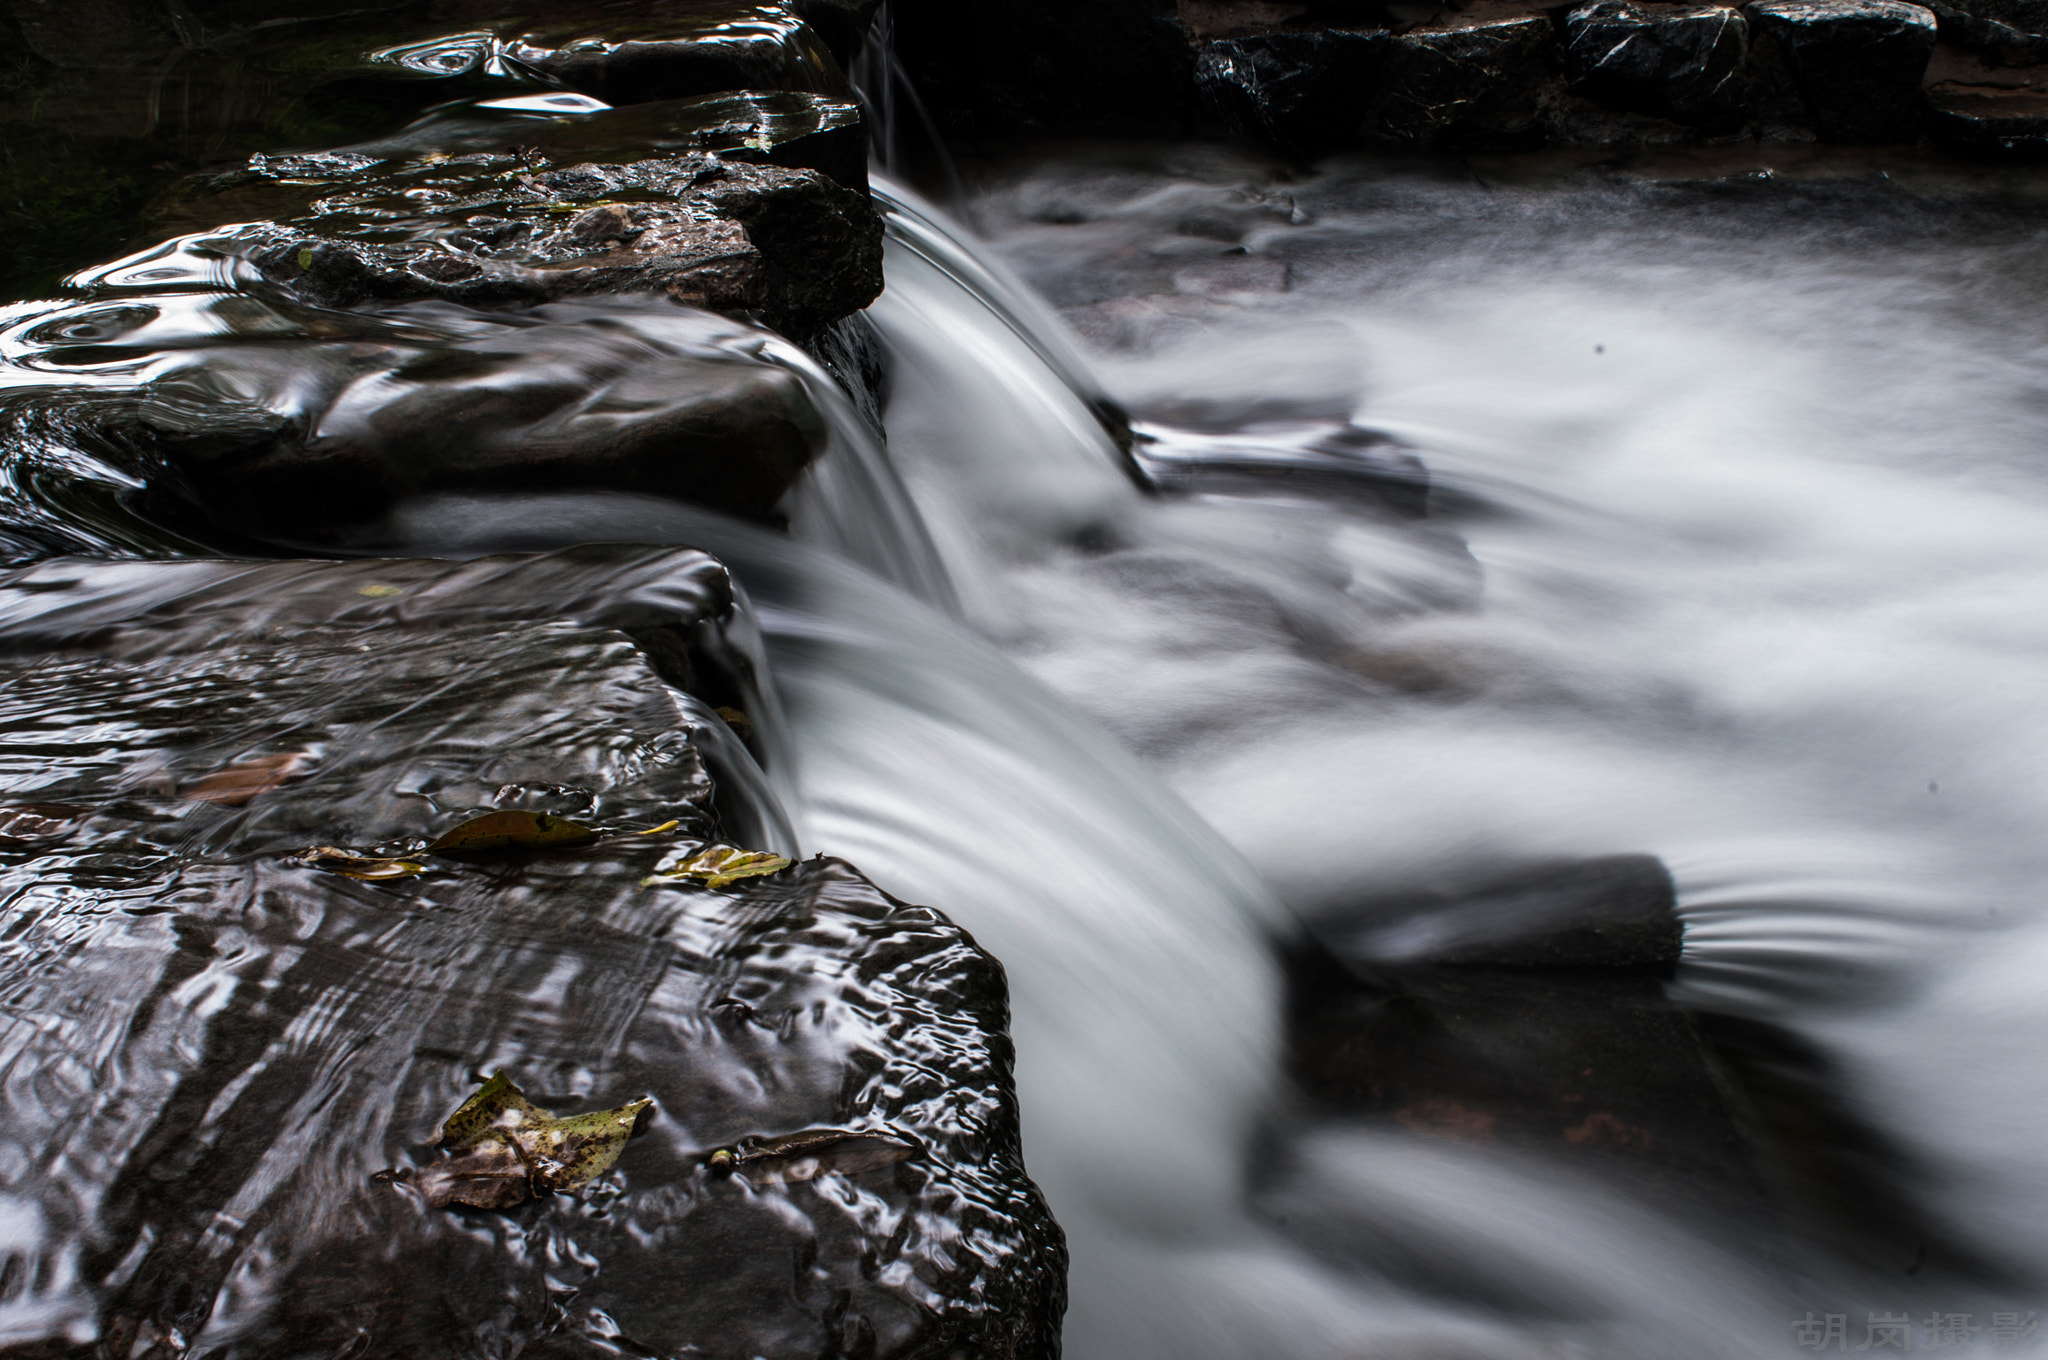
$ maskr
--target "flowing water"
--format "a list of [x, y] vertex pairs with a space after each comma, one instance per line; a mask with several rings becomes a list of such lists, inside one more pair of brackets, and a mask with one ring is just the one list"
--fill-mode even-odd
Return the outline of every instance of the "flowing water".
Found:
[[[576, 622], [513, 641], [487, 609], [427, 640], [340, 629], [299, 660], [308, 689], [249, 687], [279, 647], [266, 602], [346, 597], [376, 562], [272, 578], [220, 634], [242, 650], [194, 662], [190, 640], [99, 662], [23, 662], [9, 685], [8, 787], [62, 821], [118, 793], [123, 814], [55, 874], [34, 841], [9, 846], [6, 1140], [0, 1143], [0, 1343], [93, 1342], [96, 1311], [132, 1283], [194, 1267], [188, 1341], [256, 1354], [281, 1310], [294, 1353], [341, 1353], [289, 1231], [344, 1245], [384, 1230], [373, 1209], [308, 1210], [460, 1094], [463, 1054], [544, 1054], [562, 1098], [590, 1096], [650, 1075], [687, 1007], [660, 988], [647, 907], [591, 898], [595, 943], [532, 913], [555, 882], [448, 886], [448, 925], [382, 936], [360, 902], [326, 920], [212, 921], [193, 894], [274, 900], [233, 858], [293, 844], [338, 805], [366, 843], [415, 831], [422, 812], [509, 805], [652, 822], [702, 783], [682, 731], [730, 791], [722, 822], [755, 843], [845, 855], [891, 895], [940, 908], [1005, 965], [1027, 1160], [1072, 1250], [1066, 1353], [1074, 1358], [1796, 1354], [1797, 1319], [1910, 1314], [1917, 1338], [1992, 1352], [2048, 1301], [2040, 969], [2048, 643], [2029, 605], [2048, 585], [2042, 236], [2025, 181], [1847, 159], [1638, 169], [1335, 163], [1310, 174], [1217, 148], [1071, 149], [967, 168], [984, 244], [907, 190], [890, 186], [889, 290], [868, 315], [887, 359], [886, 444], [812, 356], [749, 327], [684, 325], [664, 303], [595, 302], [546, 323], [598, 326], [642, 366], [699, 361], [774, 369], [806, 391], [828, 433], [783, 536], [640, 495], [427, 495], [324, 554], [465, 558], [601, 542], [702, 548], [734, 574], [714, 672], [761, 727], [746, 745]], [[1333, 1112], [1292, 1087], [1286, 970], [1305, 929], [1336, 940], [1397, 898], [1557, 860], [1646, 852], [1670, 865], [1687, 929], [1676, 1000], [1797, 1038], [1789, 1100], [1839, 1116], [1802, 1153], [1865, 1199], [1864, 1230], [1775, 1202], [1653, 1186], [1626, 1165], [1440, 1136]], [[91, 294], [14, 307], [2, 335], [9, 388], [62, 399], [24, 407], [0, 500], [13, 552], [157, 557], [280, 552], [146, 494], [154, 475], [49, 411], [197, 382], [308, 409], [330, 399], [269, 376], [469, 343], [502, 320], [436, 307], [349, 322], [289, 304], [193, 236], [82, 277]], [[633, 1197], [517, 1241], [479, 1229], [435, 1251], [515, 1255], [586, 1340], [670, 1334], [654, 1281], [708, 1268], [671, 1227], [694, 1208], [637, 1182]], [[551, 742], [588, 758], [574, 790], [508, 768], [473, 788], [442, 770], [468, 735], [344, 692], [353, 674], [463, 674], [462, 711], [509, 750]], [[217, 1141], [237, 1103], [321, 1130], [317, 1149], [253, 1140], [209, 1190], [220, 1218], [203, 1242], [157, 1241], [142, 1206]], [[165, 812], [163, 788], [291, 737], [320, 770], [272, 815]], [[564, 615], [674, 594], [678, 558], [621, 551], [532, 566]], [[410, 1344], [510, 1354], [539, 1322], [513, 1297], [477, 1300]], [[90, 590], [57, 576], [19, 586], [29, 616], [173, 594], [165, 566], [131, 565]], [[340, 1097], [348, 1056], [377, 1045], [425, 1087]], [[469, 948], [470, 1020], [417, 985], [455, 948]], [[821, 1208], [812, 1230], [898, 1243], [873, 1203]], [[361, 751], [418, 765], [397, 800], [353, 774]], [[588, 698], [566, 716], [517, 704], [527, 674]], [[840, 944], [904, 925], [862, 898]], [[700, 1143], [740, 1127], [717, 1102], [694, 1115]], [[690, 1118], [659, 1154], [682, 1177]], [[873, 995], [863, 1024], [919, 1001]], [[517, 1024], [495, 1008], [563, 998]], [[773, 985], [806, 986], [802, 952]], [[659, 930], [711, 931], [678, 910]]]

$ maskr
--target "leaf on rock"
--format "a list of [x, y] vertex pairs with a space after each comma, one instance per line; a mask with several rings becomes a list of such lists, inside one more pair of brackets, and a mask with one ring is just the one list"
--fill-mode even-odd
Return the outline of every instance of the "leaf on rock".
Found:
[[745, 851], [731, 846], [713, 846], [702, 851], [675, 868], [651, 876], [642, 882], [644, 887], [662, 883], [697, 882], [714, 890], [740, 879], [773, 874], [789, 867], [793, 862], [788, 858], [768, 852]]
[[455, 1204], [488, 1209], [507, 1208], [538, 1192], [575, 1190], [614, 1167], [643, 1112], [653, 1107], [647, 1098], [612, 1109], [555, 1119], [534, 1104], [500, 1071], [444, 1121], [439, 1141], [453, 1156], [416, 1172], [409, 1178], [432, 1208]]
[[374, 598], [390, 598], [399, 596], [404, 593], [403, 588], [395, 585], [387, 584], [369, 584], [360, 588], [358, 593], [364, 596]]
[[682, 823], [678, 820], [671, 820], [657, 826], [642, 831], [630, 833], [634, 835], [647, 836], [661, 835], [674, 831], [679, 828]]
[[301, 863], [313, 868], [364, 881], [383, 881], [411, 877], [427, 872], [427, 865], [408, 860], [364, 856], [334, 847], [322, 846], [305, 852], [297, 857]]
[[300, 772], [306, 761], [304, 753], [293, 752], [262, 757], [218, 770], [196, 779], [180, 790], [185, 798], [231, 807], [244, 806], [261, 794], [280, 787]]
[[854, 1175], [903, 1162], [917, 1155], [919, 1149], [915, 1143], [890, 1135], [835, 1129], [815, 1129], [776, 1137], [750, 1137], [733, 1146], [716, 1150], [706, 1158], [706, 1167], [717, 1173], [742, 1175], [756, 1184], [788, 1184], [811, 1180], [831, 1172]]
[[439, 1139], [440, 1144], [454, 1152], [469, 1149], [498, 1133], [549, 1118], [545, 1112], [526, 1099], [521, 1091], [501, 1072], [495, 1074], [444, 1122]]
[[587, 826], [545, 813], [509, 810], [485, 814], [460, 824], [427, 847], [430, 852], [446, 854], [484, 853], [512, 849], [533, 849], [583, 844], [597, 839], [599, 833]]

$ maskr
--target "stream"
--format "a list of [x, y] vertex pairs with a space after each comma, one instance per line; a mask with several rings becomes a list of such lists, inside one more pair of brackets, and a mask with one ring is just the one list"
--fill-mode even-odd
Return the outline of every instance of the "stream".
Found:
[[[0, 793], [37, 823], [0, 823], [0, 1356], [318, 1356], [877, 1355], [966, 1294], [994, 1316], [1030, 1300], [953, 1283], [1048, 1241], [967, 1096], [955, 1108], [887, 1063], [908, 1025], [931, 1027], [920, 1061], [966, 1088], [1008, 1019], [1023, 1161], [1067, 1243], [1063, 1353], [1074, 1360], [1793, 1356], [1837, 1318], [1844, 1349], [2027, 1350], [2048, 1302], [2048, 1193], [2043, 819], [2048, 819], [2048, 572], [2048, 286], [2039, 191], [2020, 175], [1813, 148], [1640, 158], [1332, 159], [1306, 169], [1233, 146], [1088, 143], [965, 157], [938, 203], [876, 167], [887, 288], [865, 315], [884, 377], [874, 411], [814, 349], [653, 296], [560, 300], [515, 316], [437, 299], [351, 312], [311, 305], [260, 274], [228, 228], [158, 242], [0, 312], [7, 459], [0, 485]], [[1706, 1024], [1737, 1125], [1778, 1150], [1695, 1165], [1644, 1136], [1612, 1155], [1344, 1106], [1302, 1076], [1306, 969], [1406, 911], [1553, 865], [1655, 855], [1675, 883], [1685, 951], [1660, 995]], [[816, 412], [818, 456], [779, 508], [786, 531], [637, 490], [424, 488], [344, 530], [230, 518], [108, 431], [134, 418], [202, 445], [208, 410], [263, 411], [342, 443], [479, 352], [520, 357], [474, 381], [502, 398], [509, 444], [661, 401], [705, 372]], [[656, 1096], [664, 1116], [589, 1201], [423, 1229], [382, 1185], [485, 1073], [522, 1062], [557, 1102]], [[584, 861], [429, 877], [401, 912], [382, 884], [309, 891], [282, 858], [316, 844], [416, 847], [451, 817], [490, 807], [589, 819], [616, 834]], [[967, 1151], [928, 1179], [739, 1201], [706, 1177], [704, 1149], [852, 1111]], [[645, 892], [658, 833], [848, 860], [873, 886], [820, 869], [805, 932]], [[758, 1312], [781, 1267], [737, 1266], [685, 1230], [712, 1213], [764, 1253], [850, 1253], [825, 1302]], [[705, 1006], [765, 1015], [770, 992], [811, 1023], [783, 1056], [708, 1025]], [[935, 940], [959, 1009], [934, 1006], [890, 962], [901, 939]], [[485, 140], [533, 111], [476, 101], [435, 117]], [[280, 769], [256, 803], [207, 793], [207, 770]], [[360, 1317], [439, 1278], [447, 1298]], [[837, 1063], [869, 1075], [849, 1105]]]

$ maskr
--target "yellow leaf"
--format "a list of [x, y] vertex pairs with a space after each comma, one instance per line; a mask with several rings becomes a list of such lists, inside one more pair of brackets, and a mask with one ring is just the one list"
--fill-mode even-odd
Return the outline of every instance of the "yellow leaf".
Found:
[[386, 584], [373, 584], [360, 587], [359, 594], [374, 598], [389, 598], [398, 596], [403, 594], [403, 588], [398, 586]]
[[675, 868], [651, 876], [642, 882], [644, 887], [667, 882], [699, 882], [713, 890], [740, 879], [773, 874], [791, 866], [792, 860], [769, 852], [751, 852], [728, 846], [713, 846], [702, 851]]
[[445, 854], [479, 853], [513, 849], [535, 849], [583, 844], [598, 839], [598, 833], [589, 827], [548, 814], [513, 810], [486, 814], [460, 824], [427, 847], [430, 852]]

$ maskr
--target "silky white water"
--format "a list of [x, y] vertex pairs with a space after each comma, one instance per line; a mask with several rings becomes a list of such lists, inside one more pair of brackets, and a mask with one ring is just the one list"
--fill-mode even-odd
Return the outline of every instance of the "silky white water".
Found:
[[[1046, 1130], [1093, 1100], [1039, 1067], [1026, 999], [1018, 1023], [1030, 1153], [1076, 1237], [1072, 1355], [1324, 1355], [1395, 1346], [1581, 1346], [1623, 1354], [1790, 1353], [1802, 1314], [1865, 1316], [1912, 1308], [1974, 1315], [1982, 1348], [1992, 1313], [2038, 1300], [2048, 1179], [2035, 1137], [2048, 1087], [2028, 1056], [2048, 1034], [2039, 897], [2048, 705], [2048, 489], [2037, 469], [2047, 427], [2037, 238], [2025, 219], [1857, 178], [1743, 200], [1595, 180], [1512, 189], [1363, 166], [1287, 184], [1267, 168], [1197, 153], [1107, 165], [1052, 161], [998, 173], [976, 207], [1003, 255], [1098, 341], [1097, 376], [1139, 409], [1256, 423], [1340, 411], [1419, 450], [1438, 488], [1439, 517], [1417, 527], [1320, 498], [1213, 496], [1149, 502], [1097, 477], [1057, 478], [1098, 435], [1067, 438], [1078, 405], [1047, 413], [1046, 369], [900, 247], [876, 321], [909, 373], [892, 389], [891, 449], [960, 582], [970, 621], [1162, 771], [1278, 897], [1312, 916], [1342, 915], [1346, 902], [1531, 858], [1650, 851], [1673, 867], [1689, 932], [1679, 1000], [1787, 1024], [1842, 1062], [1840, 1099], [1906, 1153], [1899, 1194], [2011, 1276], [1998, 1286], [1917, 1280], [1917, 1262], [1787, 1243], [1732, 1245], [1553, 1169], [1331, 1129], [1308, 1136], [1302, 1177], [1320, 1214], [1555, 1300], [1571, 1326], [1451, 1316], [1255, 1234], [1203, 1252], [1156, 1208], [1101, 1207], [1068, 1186]], [[977, 785], [974, 775], [855, 774], [854, 755], [835, 763], [818, 833], [887, 877], [901, 855], [874, 812]], [[1099, 970], [1056, 931], [1037, 941], [990, 938], [1025, 998]], [[1244, 939], [1187, 915], [1164, 938], [1203, 940], [1226, 970]], [[1206, 1008], [1133, 953], [1162, 1014]], [[1097, 1144], [1110, 1159], [1135, 1132], [1104, 1107]], [[998, 849], [1015, 821], [972, 819]]]

